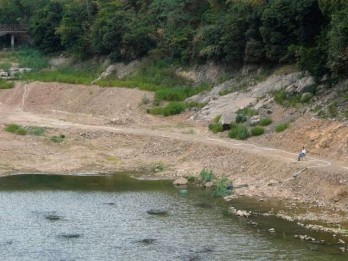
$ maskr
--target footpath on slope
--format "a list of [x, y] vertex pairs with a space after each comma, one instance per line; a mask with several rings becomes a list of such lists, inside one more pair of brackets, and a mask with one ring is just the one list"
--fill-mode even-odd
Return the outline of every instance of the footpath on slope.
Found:
[[[152, 94], [132, 89], [91, 87], [53, 83], [31, 83], [27, 85], [20, 83], [14, 89], [0, 91], [0, 158], [0, 171], [1, 175], [20, 173], [59, 173], [63, 174], [96, 173], [119, 171], [141, 171], [151, 176], [175, 178], [180, 176], [197, 175], [204, 168], [211, 169], [217, 176], [226, 176], [234, 181], [235, 185], [248, 184], [246, 188], [239, 190], [240, 194], [252, 196], [294, 200], [341, 211], [343, 215], [333, 215], [319, 218], [339, 221], [346, 218], [348, 206], [348, 177], [347, 164], [337, 161], [322, 159], [310, 155], [305, 161], [297, 162], [297, 153], [258, 145], [247, 142], [239, 142], [225, 138], [220, 138], [209, 133], [206, 127], [191, 121], [183, 121], [191, 116], [189, 114], [166, 118], [155, 117], [145, 114], [141, 102], [143, 96]], [[11, 123], [32, 126], [48, 127], [46, 137], [18, 136], [4, 131], [4, 126]], [[61, 144], [51, 142], [48, 136], [63, 134], [67, 137]]]

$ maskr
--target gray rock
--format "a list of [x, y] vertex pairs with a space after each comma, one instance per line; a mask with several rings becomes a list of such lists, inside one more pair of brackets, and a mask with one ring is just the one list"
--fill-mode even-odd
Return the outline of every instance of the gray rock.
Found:
[[177, 179], [173, 182], [174, 185], [179, 186], [184, 186], [188, 184], [188, 180], [186, 178], [182, 177]]
[[260, 115], [254, 115], [256, 116], [252, 116], [249, 120], [250, 125], [257, 125], [260, 121]]
[[163, 209], [149, 209], [151, 210], [147, 210], [147, 213], [151, 215], [167, 215], [168, 213], [168, 211]]

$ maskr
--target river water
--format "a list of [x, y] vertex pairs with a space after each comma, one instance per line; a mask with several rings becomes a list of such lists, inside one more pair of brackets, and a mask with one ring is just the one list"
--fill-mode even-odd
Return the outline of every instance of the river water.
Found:
[[[348, 256], [341, 253], [337, 248], [311, 244], [293, 238], [295, 225], [279, 220], [263, 217], [265, 223], [274, 223], [277, 233], [269, 233], [267, 228], [252, 228], [246, 219], [223, 215], [227, 203], [211, 198], [206, 191], [189, 187], [187, 195], [180, 195], [179, 189], [173, 187], [170, 181], [140, 181], [123, 174], [102, 176], [17, 175], [0, 178], [0, 260], [144, 260], [148, 261], [157, 260], [308, 260], [348, 260]], [[167, 210], [167, 215], [151, 215], [146, 212], [151, 209]]]

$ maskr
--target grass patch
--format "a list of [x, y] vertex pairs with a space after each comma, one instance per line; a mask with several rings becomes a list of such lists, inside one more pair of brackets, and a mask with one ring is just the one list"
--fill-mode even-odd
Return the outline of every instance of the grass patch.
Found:
[[155, 115], [160, 115], [167, 116], [179, 114], [186, 110], [186, 106], [184, 102], [171, 102], [166, 105], [167, 106], [161, 107], [154, 107], [147, 110], [148, 112], [149, 113]]
[[68, 66], [61, 66], [54, 70], [50, 70], [37, 72], [32, 72], [23, 74], [22, 79], [25, 80], [33, 80], [45, 82], [58, 82], [76, 84], [90, 85], [93, 80], [98, 76], [98, 72], [97, 74], [95, 68], [75, 68]]
[[175, 60], [169, 59], [156, 60], [149, 58], [144, 60], [141, 65], [135, 73], [125, 79], [120, 80], [112, 77], [98, 81], [97, 84], [101, 86], [106, 86], [111, 87], [115, 86], [130, 87], [136, 87], [143, 90], [155, 91], [164, 88], [177, 88], [188, 87], [192, 86], [192, 82], [191, 82], [184, 78], [179, 76], [176, 72], [176, 68], [178, 65]]
[[0, 89], [9, 89], [14, 87], [14, 82], [12, 81], [7, 81], [3, 79], [0, 79]]
[[214, 118], [213, 123], [209, 124], [209, 130], [210, 130], [214, 133], [222, 132], [224, 130], [222, 125], [219, 122], [222, 116], [223, 115], [219, 115]]
[[26, 135], [28, 131], [23, 127], [19, 125], [15, 124], [10, 124], [5, 127], [5, 131], [19, 135]]
[[251, 135], [254, 136], [259, 136], [263, 134], [264, 132], [264, 128], [257, 126], [252, 128], [251, 129]]
[[[282, 90], [276, 91], [274, 95], [274, 101], [280, 105], [287, 107], [296, 107], [297, 104], [301, 103], [302, 94], [296, 94], [290, 97], [287, 97], [284, 89]], [[303, 102], [308, 102], [305, 100], [303, 100]]]
[[244, 125], [238, 124], [240, 125], [235, 125], [231, 124], [231, 128], [229, 132], [229, 137], [235, 139], [243, 140], [247, 139], [250, 135], [248, 130], [246, 126]]
[[40, 136], [42, 136], [44, 134], [45, 130], [45, 128], [36, 126], [27, 126], [29, 127], [25, 127], [25, 128], [27, 131], [29, 135]]
[[12, 133], [14, 133], [20, 135], [29, 135], [42, 136], [45, 131], [45, 129], [41, 127], [33, 126], [23, 126], [16, 124], [10, 124], [5, 127], [5, 131]]
[[281, 132], [288, 128], [289, 126], [289, 124], [287, 123], [279, 123], [281, 124], [277, 124], [275, 127], [275, 131], [277, 132]]
[[65, 137], [65, 136], [66, 135], [62, 134], [58, 136], [52, 136], [51, 135], [50, 140], [55, 143], [60, 143], [64, 141]]
[[272, 123], [272, 119], [270, 118], [262, 118], [259, 123], [260, 126], [267, 126], [271, 124]]
[[257, 114], [256, 110], [252, 108], [247, 107], [243, 109], [239, 109], [237, 112], [237, 114], [241, 114], [246, 116], [251, 117]]
[[37, 71], [47, 67], [48, 65], [48, 58], [42, 55], [42, 53], [38, 50], [27, 47], [23, 47], [16, 53], [17, 59], [19, 63], [19, 67], [25, 67], [30, 68], [33, 70]]

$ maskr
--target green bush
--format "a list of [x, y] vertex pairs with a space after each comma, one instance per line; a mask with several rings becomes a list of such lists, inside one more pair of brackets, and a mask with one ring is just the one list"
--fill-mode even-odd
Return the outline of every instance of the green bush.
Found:
[[227, 189], [228, 184], [229, 182], [227, 178], [226, 177], [222, 177], [222, 178], [217, 179], [214, 183], [212, 187], [212, 195], [215, 197], [222, 197], [226, 196], [230, 194], [230, 190]]
[[277, 132], [281, 132], [288, 128], [289, 126], [289, 124], [287, 123], [281, 123], [275, 126], [275, 131]]
[[186, 108], [185, 103], [181, 102], [171, 102], [164, 107], [154, 107], [149, 109], [148, 112], [151, 114], [156, 115], [160, 115], [167, 116], [179, 114], [184, 111], [185, 111]]
[[168, 88], [160, 89], [155, 92], [155, 99], [161, 100], [172, 101], [184, 101], [188, 96], [188, 89], [190, 88], [182, 88], [179, 87], [175, 88]]
[[231, 126], [231, 128], [229, 132], [229, 137], [235, 139], [243, 140], [247, 139], [250, 135], [248, 130], [246, 126], [244, 125], [238, 125], [234, 126]]
[[5, 81], [7, 80], [0, 79], [0, 89], [9, 89], [14, 87], [14, 82], [12, 81]]
[[236, 117], [236, 123], [241, 123], [246, 122], [247, 118], [244, 114], [237, 114]]
[[5, 127], [5, 129], [6, 131], [20, 135], [26, 135], [26, 134], [38, 136], [42, 135], [44, 133], [45, 129], [41, 127], [33, 126], [28, 126], [24, 127], [16, 124], [10, 124]]
[[246, 116], [251, 117], [257, 114], [257, 112], [252, 108], [247, 107], [243, 109], [239, 109], [237, 112], [237, 114], [241, 114]]
[[14, 124], [8, 124], [10, 125], [6, 125], [5, 130], [5, 131], [13, 133], [16, 133], [18, 129], [22, 128], [21, 127], [20, 125]]
[[25, 128], [21, 127], [16, 131], [16, 134], [20, 135], [24, 135], [23, 136], [27, 134], [28, 132]]
[[263, 134], [264, 132], [264, 128], [256, 126], [255, 128], [254, 126], [251, 130], [252, 137], [253, 136], [258, 136]]
[[286, 99], [286, 95], [285, 90], [278, 90], [280, 91], [276, 91], [274, 95], [274, 101], [279, 104], [282, 105], [283, 105]]
[[267, 126], [271, 124], [272, 123], [272, 119], [270, 118], [262, 118], [259, 123], [259, 125], [263, 126]]
[[223, 132], [223, 127], [219, 122], [222, 116], [223, 115], [218, 115], [213, 119], [213, 123], [209, 124], [209, 126], [208, 126], [210, 130], [214, 133]]
[[43, 135], [44, 131], [45, 133], [45, 128], [34, 126], [29, 126], [24, 128], [27, 130], [28, 134], [36, 136], [40, 136]]
[[223, 132], [223, 126], [221, 124], [217, 123], [213, 123], [209, 124], [209, 129], [214, 133]]
[[205, 183], [205, 182], [209, 182], [214, 178], [214, 174], [213, 174], [212, 170], [208, 170], [205, 169], [201, 170], [200, 175], [200, 177], [201, 181]]
[[62, 142], [65, 138], [65, 136], [66, 135], [62, 134], [58, 136], [51, 136], [50, 139], [52, 142], [58, 143]]

